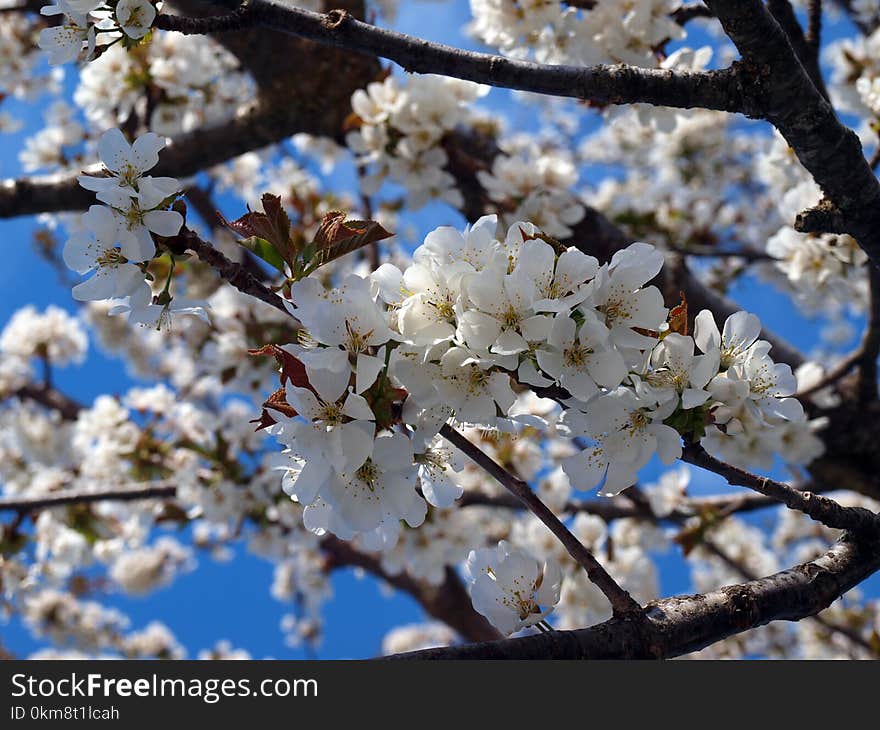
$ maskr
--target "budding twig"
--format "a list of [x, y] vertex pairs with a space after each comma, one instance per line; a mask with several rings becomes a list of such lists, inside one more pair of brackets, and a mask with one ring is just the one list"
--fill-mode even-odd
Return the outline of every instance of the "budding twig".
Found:
[[602, 592], [608, 598], [616, 617], [643, 615], [642, 609], [627, 591], [620, 587], [593, 555], [565, 526], [556, 516], [534, 493], [526, 483], [514, 476], [461, 434], [447, 424], [440, 430], [440, 434], [498, 481], [540, 519], [560, 541], [574, 560], [583, 567], [589, 578]]
[[256, 298], [266, 303], [287, 315], [292, 317], [279, 296], [274, 293], [245, 268], [239, 264], [228, 259], [224, 254], [202, 239], [192, 230], [184, 226], [176, 238], [188, 249], [193, 251], [198, 255], [200, 260], [214, 268], [221, 277], [240, 291]]

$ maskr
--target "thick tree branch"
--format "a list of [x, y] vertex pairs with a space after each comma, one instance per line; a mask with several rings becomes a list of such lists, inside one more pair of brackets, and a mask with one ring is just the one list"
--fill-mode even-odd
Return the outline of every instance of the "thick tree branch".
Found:
[[526, 483], [511, 474], [466, 438], [447, 424], [441, 429], [440, 434], [498, 481], [544, 523], [560, 541], [575, 561], [583, 567], [589, 578], [602, 592], [608, 599], [616, 616], [632, 616], [641, 614], [641, 607], [626, 591], [619, 586], [592, 554], [565, 526], [556, 516], [534, 493]]
[[808, 24], [805, 39], [814, 56], [818, 59], [821, 43], [822, 19], [823, 7], [822, 0], [808, 0]]
[[817, 52], [817, 45], [812, 44], [807, 38], [795, 14], [794, 8], [789, 0], [768, 0], [767, 5], [768, 9], [787, 36], [793, 50], [816, 88], [826, 100], [831, 101], [823, 79]]
[[[876, 651], [867, 640], [851, 627], [839, 625], [824, 618], [820, 613], [807, 618], [827, 631], [841, 635], [860, 648], [867, 652], [869, 656], [876, 655]], [[721, 561], [743, 579], [753, 581], [759, 578], [740, 561], [733, 558], [709, 538], [704, 538], [700, 546]]]
[[495, 86], [542, 94], [583, 99], [612, 104], [644, 103], [681, 108], [702, 108], [733, 112], [742, 110], [739, 73], [736, 69], [690, 73], [622, 66], [579, 67], [559, 65], [544, 65], [491, 54], [471, 52], [380, 28], [358, 20], [346, 11], [333, 11], [323, 14], [297, 8], [279, 0], [252, 0], [245, 7], [237, 7], [231, 15], [208, 18], [182, 18], [177, 16], [159, 15], [155, 27], [190, 34], [225, 32], [235, 27], [246, 28], [255, 24], [328, 45], [393, 60], [408, 72], [438, 74]]
[[[752, 70], [751, 85], [742, 91], [747, 114], [766, 119], [778, 129], [835, 209], [839, 211], [840, 227], [855, 238], [875, 265], [880, 265], [880, 185], [864, 156], [858, 136], [838, 120], [834, 110], [816, 87], [793, 49], [785, 33], [761, 0], [706, 0], [706, 4], [714, 13], [742, 55], [744, 64]], [[795, 224], [800, 230], [810, 230], [802, 219]]]
[[878, 357], [880, 357], [880, 270], [872, 267], [869, 271], [869, 295], [868, 320], [866, 326], [865, 335], [862, 342], [858, 384], [859, 398], [866, 403], [878, 400]]
[[[350, 97], [354, 91], [367, 85], [379, 72], [379, 63], [372, 57], [354, 53], [345, 53], [260, 28], [252, 37], [239, 33], [224, 44], [257, 79], [261, 90], [256, 102], [242, 105], [228, 122], [175, 137], [161, 154], [159, 163], [150, 174], [185, 178], [245, 153], [277, 143], [297, 133], [329, 137], [342, 142], [344, 121], [350, 112]], [[0, 218], [45, 213], [83, 210], [95, 202], [94, 195], [77, 185], [76, 174], [56, 174], [15, 180], [0, 180]], [[354, 13], [360, 3], [345, 0]]]
[[[284, 112], [278, 107], [272, 108], [246, 107], [236, 119], [218, 126], [190, 133], [175, 139], [160, 155], [160, 162], [150, 174], [187, 178], [205, 168], [222, 163], [241, 154], [279, 142], [297, 132], [326, 134], [330, 131], [322, 122], [320, 115]], [[77, 185], [76, 174], [62, 174], [0, 181], [0, 218], [5, 218], [47, 212], [77, 211], [85, 209], [95, 202], [94, 194]], [[333, 135], [339, 134], [342, 119], [332, 131]], [[92, 166], [87, 172], [98, 172], [100, 168]], [[290, 102], [289, 107], [294, 109], [299, 105]]]
[[645, 625], [615, 617], [600, 625], [575, 631], [559, 631], [495, 642], [439, 648], [397, 655], [390, 659], [597, 659], [670, 658], [696, 651], [725, 638], [777, 620], [799, 621], [826, 608], [843, 594], [880, 569], [880, 551], [876, 542], [859, 541], [847, 534], [822, 557], [765, 578], [727, 587], [701, 595], [674, 597], [647, 604]]

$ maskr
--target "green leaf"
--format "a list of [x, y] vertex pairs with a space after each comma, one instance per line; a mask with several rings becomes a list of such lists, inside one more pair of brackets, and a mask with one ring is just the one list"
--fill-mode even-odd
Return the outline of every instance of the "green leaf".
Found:
[[283, 274], [285, 273], [285, 261], [273, 244], [263, 238], [256, 236], [252, 236], [238, 242], [249, 250], [255, 255], [276, 269]]

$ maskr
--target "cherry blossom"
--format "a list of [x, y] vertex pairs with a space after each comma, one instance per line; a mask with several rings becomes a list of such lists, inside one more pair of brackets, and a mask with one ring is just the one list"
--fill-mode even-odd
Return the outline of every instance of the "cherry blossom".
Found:
[[560, 568], [556, 562], [548, 559], [543, 565], [526, 553], [515, 549], [507, 541], [502, 541], [494, 548], [485, 548], [471, 551], [466, 562], [466, 571], [469, 582], [469, 591], [474, 607], [506, 636], [544, 620], [559, 601], [562, 579]]

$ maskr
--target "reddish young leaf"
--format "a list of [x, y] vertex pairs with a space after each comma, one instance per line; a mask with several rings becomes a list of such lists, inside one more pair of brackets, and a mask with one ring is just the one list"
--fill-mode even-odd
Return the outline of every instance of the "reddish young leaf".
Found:
[[316, 234], [313, 244], [314, 250], [321, 253], [323, 263], [331, 261], [365, 246], [388, 238], [393, 235], [375, 221], [345, 221], [345, 213], [334, 211], [326, 214]]
[[302, 362], [296, 357], [275, 344], [267, 344], [260, 348], [247, 350], [249, 355], [256, 356], [274, 356], [281, 370], [280, 380], [283, 387], [288, 381], [297, 387], [302, 387], [313, 390]]
[[256, 237], [269, 242], [288, 265], [292, 268], [297, 251], [291, 239], [291, 226], [289, 218], [282, 205], [280, 197], [266, 193], [262, 197], [263, 212], [251, 211], [235, 220], [230, 221], [220, 216], [224, 225], [245, 239]]
[[669, 316], [669, 331], [678, 333], [685, 336], [688, 336], [688, 309], [687, 300], [684, 292], [679, 291], [681, 302], [671, 309]]

